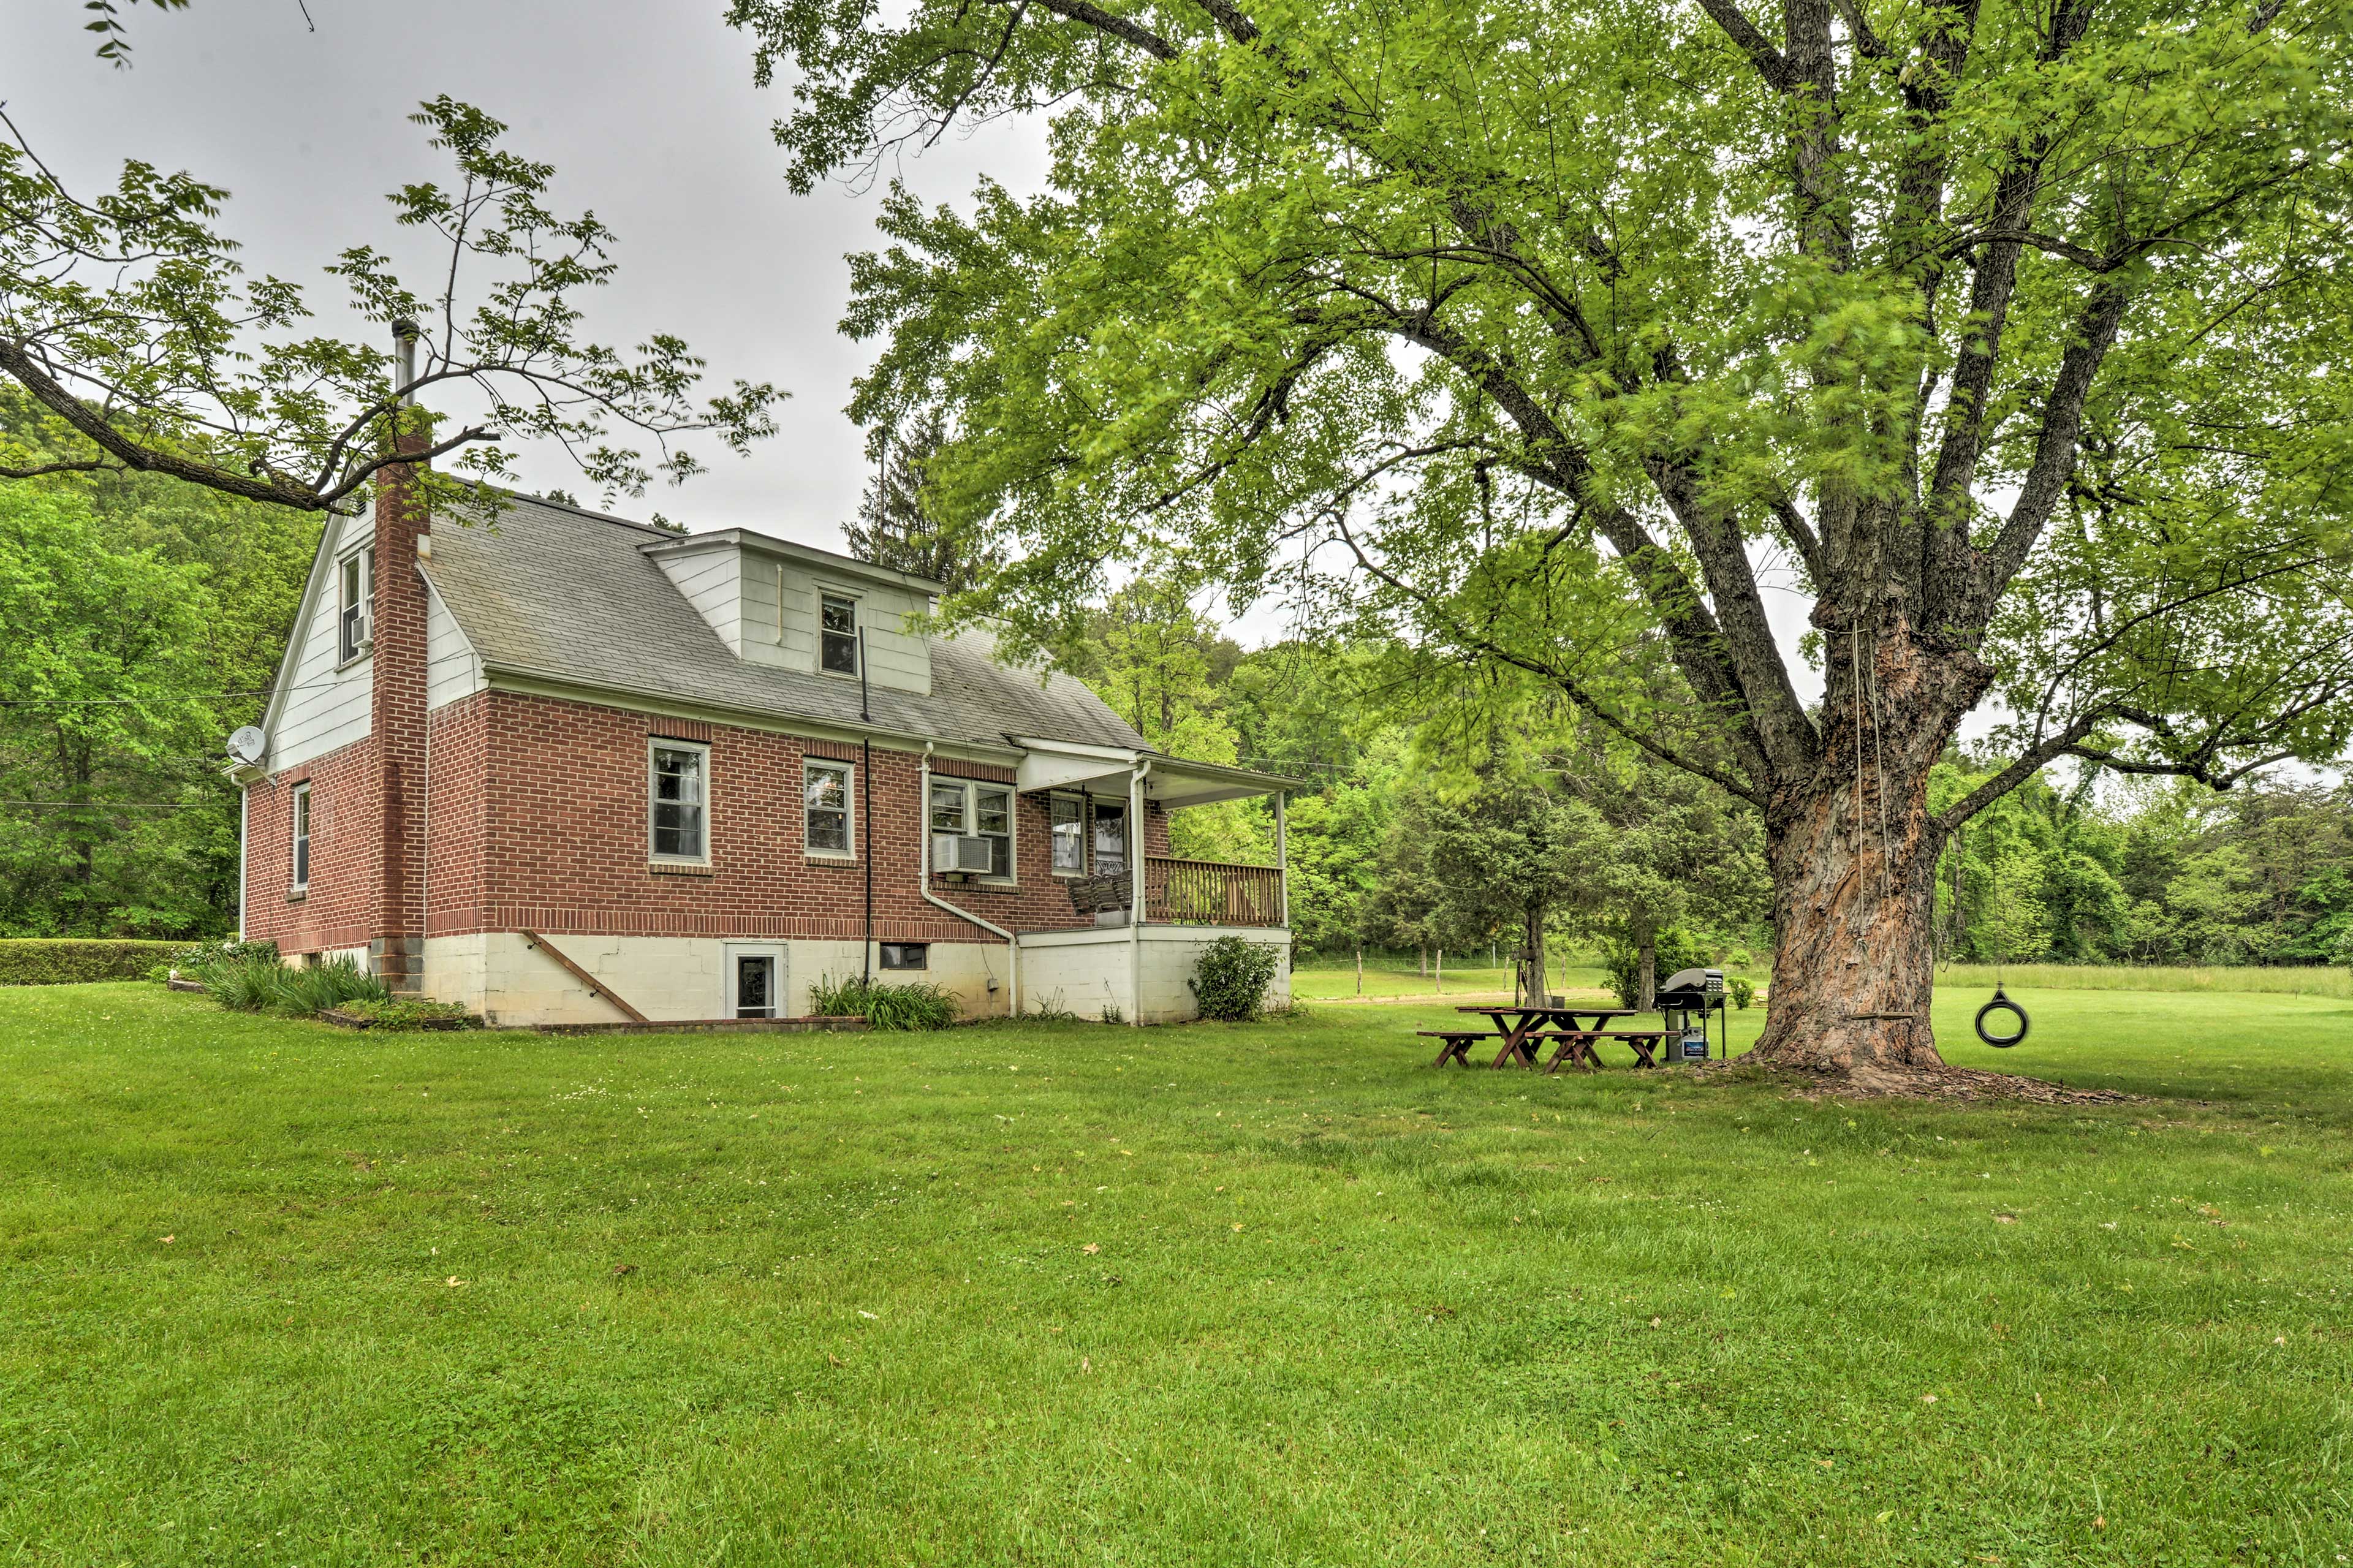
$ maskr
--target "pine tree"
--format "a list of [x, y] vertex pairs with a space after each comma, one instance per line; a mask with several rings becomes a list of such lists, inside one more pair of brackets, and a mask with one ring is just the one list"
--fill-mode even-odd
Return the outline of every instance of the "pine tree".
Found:
[[965, 531], [945, 529], [936, 519], [924, 496], [926, 466], [946, 439], [942, 416], [934, 409], [921, 416], [907, 433], [886, 432], [881, 459], [864, 494], [857, 518], [844, 526], [852, 556], [943, 584], [953, 593], [970, 587], [978, 578], [987, 542]]

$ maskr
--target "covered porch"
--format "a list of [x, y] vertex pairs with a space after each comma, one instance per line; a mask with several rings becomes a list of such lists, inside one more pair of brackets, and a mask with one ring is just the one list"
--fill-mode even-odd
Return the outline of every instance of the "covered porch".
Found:
[[[1168, 1022], [1197, 1016], [1189, 982], [1200, 950], [1223, 934], [1279, 946], [1283, 955], [1273, 1000], [1288, 1001], [1289, 921], [1285, 792], [1304, 786], [1302, 780], [1152, 752], [1016, 737], [1023, 751], [1016, 784], [1024, 795], [1065, 792], [1124, 802], [1129, 847], [1123, 866], [1064, 879], [1077, 916], [1092, 919], [1093, 929], [1026, 932], [1020, 937], [1023, 994], [1041, 999], [1059, 992], [1065, 1005], [1082, 1014], [1118, 1015], [1135, 1024]], [[1189, 807], [1258, 797], [1272, 799], [1275, 857], [1271, 866], [1205, 861], [1151, 852], [1144, 829], [1149, 806], [1171, 813]]]
[[[1130, 924], [1134, 910], [1142, 910], [1142, 924], [1233, 926], [1273, 931], [1288, 928], [1286, 791], [1304, 786], [1303, 781], [1228, 765], [1179, 759], [1152, 752], [1016, 738], [1026, 752], [1018, 770], [1017, 788], [1025, 795], [1066, 791], [1125, 797], [1134, 848], [1120, 870], [1069, 879], [1074, 904], [1105, 924]], [[1204, 861], [1149, 853], [1141, 828], [1150, 805], [1170, 813], [1188, 807], [1263, 796], [1274, 803], [1274, 864], [1260, 865]]]

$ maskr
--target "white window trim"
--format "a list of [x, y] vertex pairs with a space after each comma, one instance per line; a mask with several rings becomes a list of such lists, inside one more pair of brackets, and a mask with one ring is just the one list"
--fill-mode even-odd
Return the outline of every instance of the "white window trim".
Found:
[[[332, 632], [336, 645], [335, 668], [339, 671], [360, 662], [372, 655], [374, 637], [374, 582], [375, 568], [373, 558], [373, 541], [348, 549], [337, 557], [334, 578], [334, 601], [336, 607]], [[343, 598], [343, 579], [348, 567], [355, 560], [361, 563], [361, 593], [364, 603], [364, 635], [354, 651], [345, 655], [343, 640], [344, 616], [348, 608]]]
[[1123, 855], [1125, 860], [1115, 874], [1129, 875], [1133, 868], [1137, 844], [1137, 831], [1127, 800], [1090, 796], [1086, 827], [1087, 858], [1092, 874], [1103, 875], [1097, 866], [1098, 847], [1096, 837], [1096, 820], [1103, 808], [1109, 807], [1120, 814], [1124, 825]]
[[[1018, 887], [1019, 869], [1019, 796], [1014, 784], [964, 779], [935, 774], [931, 778], [932, 790], [960, 789], [964, 796], [964, 813], [966, 827], [964, 836], [983, 837], [977, 826], [976, 791], [983, 789], [1002, 791], [1008, 798], [1007, 815], [1009, 871], [1006, 874], [970, 874], [974, 881], [997, 886]], [[930, 798], [923, 800], [922, 828], [927, 838], [936, 830], [932, 827]]]
[[[1057, 791], [1050, 794], [1046, 809], [1049, 869], [1055, 877], [1073, 880], [1088, 877], [1092, 847], [1092, 801], [1084, 794]], [[1056, 801], [1071, 802], [1079, 807], [1079, 832], [1080, 865], [1076, 870], [1064, 869], [1053, 864], [1054, 837], [1053, 807]]]
[[789, 979], [787, 948], [782, 943], [723, 943], [719, 1017], [737, 1018], [739, 1004], [736, 993], [737, 960], [743, 957], [768, 957], [774, 961], [773, 973], [775, 994], [770, 1018], [791, 1017], [789, 1005]]
[[[818, 757], [804, 757], [802, 803], [804, 854], [810, 858], [832, 861], [853, 862], [858, 858], [860, 824], [858, 820], [857, 764], [839, 759]], [[818, 768], [840, 771], [844, 780], [844, 811], [848, 848], [835, 849], [816, 847], [808, 842], [808, 809], [807, 789], [809, 773]]]
[[[818, 674], [832, 679], [853, 681], [860, 679], [865, 654], [863, 637], [864, 622], [863, 592], [819, 580], [814, 585], [816, 621], [815, 667]], [[829, 670], [825, 664], [825, 645], [828, 633], [825, 625], [825, 601], [828, 598], [849, 601], [852, 610], [851, 633], [854, 668], [850, 671]]]
[[309, 863], [315, 847], [314, 800], [311, 781], [305, 780], [291, 786], [290, 796], [290, 892], [305, 892], [310, 884]]
[[[711, 866], [713, 836], [715, 784], [708, 742], [649, 735], [645, 757], [647, 855], [649, 865]], [[693, 856], [658, 853], [655, 848], [655, 813], [658, 803], [657, 751], [691, 751], [701, 752], [703, 790], [701, 854]]]

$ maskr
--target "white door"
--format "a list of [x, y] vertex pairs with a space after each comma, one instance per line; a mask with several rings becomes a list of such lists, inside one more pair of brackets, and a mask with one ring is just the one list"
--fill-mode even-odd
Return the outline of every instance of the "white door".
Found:
[[724, 949], [723, 1016], [740, 1018], [771, 1018], [783, 1016], [787, 976], [785, 948], [777, 944], [729, 944]]

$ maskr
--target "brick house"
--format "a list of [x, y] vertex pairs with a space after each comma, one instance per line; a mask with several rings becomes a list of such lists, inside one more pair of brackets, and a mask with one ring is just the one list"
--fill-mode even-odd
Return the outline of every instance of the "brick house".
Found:
[[1058, 1006], [1144, 1023], [1191, 1016], [1190, 979], [1202, 945], [1229, 931], [1273, 944], [1285, 955], [1276, 994], [1287, 997], [1289, 937], [1283, 867], [1211, 865], [1170, 858], [1167, 813], [1208, 802], [1271, 795], [1279, 826], [1285, 779], [1160, 754], [1076, 679], [1008, 667], [984, 632], [943, 638], [909, 623], [931, 605], [939, 584], [744, 529], [685, 535], [553, 502], [519, 497], [487, 522], [424, 516], [402, 468], [383, 474], [374, 520], [330, 519], [264, 721], [265, 749], [232, 773], [243, 787], [242, 934], [274, 940], [291, 961], [349, 953], [400, 990], [464, 1003], [502, 1025], [798, 1016], [819, 976], [932, 980], [951, 989], [970, 1016]]

